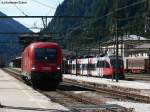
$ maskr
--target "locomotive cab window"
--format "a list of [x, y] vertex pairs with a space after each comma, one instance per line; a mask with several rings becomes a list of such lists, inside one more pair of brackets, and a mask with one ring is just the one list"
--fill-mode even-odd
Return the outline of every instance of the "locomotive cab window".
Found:
[[36, 48], [35, 51], [35, 60], [36, 62], [41, 61], [49, 61], [53, 63], [56, 63], [57, 59], [57, 49], [55, 48]]

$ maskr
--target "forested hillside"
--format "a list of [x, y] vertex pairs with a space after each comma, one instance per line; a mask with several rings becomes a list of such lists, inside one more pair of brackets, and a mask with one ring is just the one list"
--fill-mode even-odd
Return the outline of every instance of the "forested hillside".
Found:
[[64, 44], [64, 47], [68, 47], [66, 43], [71, 41], [73, 46], [77, 46], [81, 45], [86, 46], [86, 44], [94, 43], [99, 41], [103, 41], [107, 39], [111, 39], [113, 35], [114, 31], [115, 23], [117, 23], [118, 30], [118, 34], [122, 35], [125, 34], [135, 34], [148, 37], [147, 34], [149, 31], [149, 24], [146, 18], [148, 16], [149, 10], [149, 4], [150, 4], [149, 0], [96, 0], [64, 0], [64, 2], [58, 6], [58, 7], [55, 13], [55, 16], [92, 16], [94, 17], [90, 19], [84, 18], [55, 18], [49, 23], [48, 27], [45, 31], [58, 33], [61, 35], [54, 35], [53, 38], [57, 39], [62, 40], [64, 40], [60, 42]]
[[[3, 58], [5, 59], [3, 59], [6, 65], [7, 64], [8, 64], [10, 60], [16, 57], [16, 56], [20, 56], [22, 51], [22, 47], [23, 48], [19, 43], [19, 39], [18, 36], [20, 35], [16, 34], [8, 34], [11, 33], [15, 33], [19, 32], [17, 33], [26, 32], [31, 32], [30, 30], [18, 22], [11, 18], [3, 19], [1, 17], [0, 22], [0, 28], [1, 26], [0, 31], [0, 59]], [[0, 11], [0, 16], [7, 16], [1, 12]]]

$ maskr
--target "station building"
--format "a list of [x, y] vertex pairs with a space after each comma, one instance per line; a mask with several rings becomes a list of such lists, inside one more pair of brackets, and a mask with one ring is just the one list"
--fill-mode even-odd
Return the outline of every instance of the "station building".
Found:
[[[118, 54], [124, 58], [129, 57], [141, 57], [148, 58], [148, 54], [150, 47], [150, 39], [145, 38], [140, 36], [134, 35], [126, 35], [122, 37], [119, 37], [118, 42], [119, 40], [118, 44], [119, 42], [118, 47]], [[113, 54], [115, 54], [116, 50], [116, 43], [114, 38], [113, 40], [105, 42], [106, 43], [102, 44], [100, 50], [101, 48], [101, 52], [105, 52]]]

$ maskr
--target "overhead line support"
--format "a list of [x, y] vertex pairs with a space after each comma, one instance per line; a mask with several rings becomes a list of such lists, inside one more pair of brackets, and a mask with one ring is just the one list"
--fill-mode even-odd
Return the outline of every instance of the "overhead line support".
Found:
[[82, 18], [85, 19], [95, 19], [95, 17], [93, 16], [0, 16], [0, 18], [69, 18], [82, 19]]

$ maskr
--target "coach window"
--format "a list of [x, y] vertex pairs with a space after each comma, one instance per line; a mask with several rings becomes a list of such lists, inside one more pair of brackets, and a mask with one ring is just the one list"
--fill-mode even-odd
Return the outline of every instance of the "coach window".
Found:
[[69, 64], [68, 67], [70, 69], [72, 69], [72, 64]]
[[82, 66], [84, 71], [85, 70], [87, 69], [87, 64], [83, 64]]
[[88, 64], [88, 68], [91, 70], [95, 70], [96, 66], [95, 64]]
[[87, 64], [84, 65], [84, 70], [88, 69], [87, 68]]
[[80, 64], [77, 64], [77, 68], [79, 71], [80, 67]]
[[73, 70], [77, 69], [76, 68], [76, 65], [74, 63], [73, 65]]

